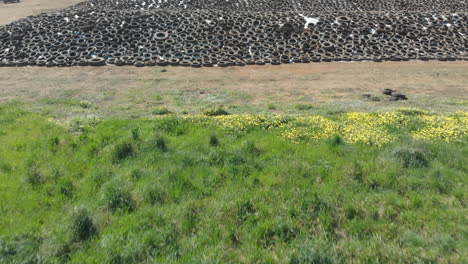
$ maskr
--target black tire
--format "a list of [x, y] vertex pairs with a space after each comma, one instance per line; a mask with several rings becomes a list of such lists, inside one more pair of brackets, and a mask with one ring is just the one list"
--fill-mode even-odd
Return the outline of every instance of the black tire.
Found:
[[95, 57], [93, 58], [88, 60], [88, 64], [91, 66], [105, 66], [106, 64], [106, 62], [104, 58], [100, 57]]

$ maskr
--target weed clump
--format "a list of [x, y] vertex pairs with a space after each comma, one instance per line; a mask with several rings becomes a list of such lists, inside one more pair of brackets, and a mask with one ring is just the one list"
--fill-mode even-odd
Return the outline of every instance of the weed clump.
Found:
[[146, 203], [153, 205], [159, 205], [164, 204], [164, 203], [167, 199], [168, 194], [165, 190], [158, 185], [156, 184], [150, 184], [145, 187], [145, 188], [143, 192], [143, 198]]
[[183, 216], [182, 224], [182, 228], [185, 233], [190, 234], [194, 234], [197, 230], [197, 226], [200, 219], [199, 214], [200, 214], [199, 209], [196, 205], [190, 204], [192, 205], [189, 205], [185, 212]]
[[130, 143], [122, 142], [123, 143], [118, 143], [115, 147], [112, 154], [112, 159], [114, 162], [118, 162], [125, 159], [130, 156], [133, 155], [134, 151], [133, 147]]
[[3, 173], [8, 173], [12, 171], [13, 170], [12, 166], [6, 163], [1, 160], [0, 161], [0, 171], [5, 172]]
[[156, 135], [154, 144], [155, 144], [156, 149], [162, 152], [166, 152], [168, 151], [168, 147], [166, 141], [166, 140], [163, 136], [159, 135]]
[[76, 207], [70, 219], [70, 228], [72, 235], [72, 239], [79, 242], [84, 241], [88, 239], [97, 234], [97, 228], [89, 211], [84, 207]]
[[401, 161], [404, 168], [425, 168], [429, 166], [429, 161], [426, 153], [421, 150], [417, 149], [409, 148], [403, 148], [394, 152], [394, 157], [395, 157]]
[[131, 130], [131, 135], [133, 140], [139, 140], [140, 136], [140, 128], [138, 127], [136, 127]]
[[58, 136], [54, 136], [49, 139], [49, 144], [51, 147], [55, 147], [55, 146], [59, 145], [60, 141]]
[[44, 176], [36, 165], [33, 165], [27, 169], [25, 177], [25, 181], [32, 186], [33, 186], [41, 184], [45, 182], [45, 178]]
[[119, 212], [117, 211], [126, 212], [132, 212], [135, 208], [135, 202], [132, 197], [130, 192], [126, 186], [124, 182], [118, 181], [111, 181], [102, 186], [101, 195], [101, 201], [107, 209], [113, 212]]
[[238, 205], [237, 214], [238, 219], [242, 222], [246, 221], [249, 217], [256, 215], [257, 211], [255, 205], [251, 202], [253, 201], [248, 200], [248, 201], [242, 203]]
[[62, 178], [58, 180], [57, 185], [59, 192], [64, 195], [68, 197], [68, 198], [72, 198], [75, 190], [75, 187], [72, 181], [68, 178]]
[[141, 179], [144, 175], [143, 171], [139, 169], [133, 169], [130, 173], [130, 177], [135, 180], [137, 180]]
[[172, 113], [171, 111], [164, 107], [162, 108], [155, 109], [151, 112], [155, 115], [167, 115]]
[[300, 111], [304, 111], [311, 110], [315, 108], [313, 105], [309, 104], [298, 104], [294, 106], [296, 107], [295, 108]]
[[262, 150], [258, 148], [254, 142], [252, 141], [248, 141], [245, 147], [245, 151], [249, 154], [256, 156], [260, 155], [262, 152]]
[[336, 135], [332, 137], [327, 141], [328, 145], [333, 146], [331, 147], [336, 147], [342, 145], [346, 144], [345, 143], [345, 142], [341, 136], [337, 135]]
[[298, 228], [288, 223], [279, 223], [277, 224], [266, 224], [260, 227], [258, 243], [263, 247], [268, 247], [273, 245], [278, 242], [286, 243], [290, 243], [294, 239], [295, 239], [299, 232]]
[[220, 143], [218, 137], [215, 135], [211, 135], [209, 141], [210, 146], [217, 147], [215, 146], [219, 146]]
[[221, 107], [219, 107], [217, 108], [209, 109], [203, 112], [203, 115], [210, 116], [217, 116], [230, 115], [230, 113], [226, 111], [226, 110]]
[[90, 107], [92, 106], [91, 102], [85, 100], [81, 100], [79, 103], [79, 106], [84, 109], [92, 108]]

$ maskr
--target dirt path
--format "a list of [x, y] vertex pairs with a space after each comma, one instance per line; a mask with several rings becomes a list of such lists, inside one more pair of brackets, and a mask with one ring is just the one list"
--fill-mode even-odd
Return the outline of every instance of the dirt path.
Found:
[[53, 10], [62, 8], [70, 6], [77, 3], [81, 2], [83, 0], [21, 0], [20, 3], [12, 3], [4, 4], [3, 0], [0, 0], [0, 25], [7, 24], [30, 15], [35, 15], [39, 14], [43, 12], [48, 12]]

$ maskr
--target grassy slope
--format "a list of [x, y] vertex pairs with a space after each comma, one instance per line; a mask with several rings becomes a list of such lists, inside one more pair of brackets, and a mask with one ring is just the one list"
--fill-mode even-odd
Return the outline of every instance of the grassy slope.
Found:
[[[246, 132], [229, 133], [216, 126], [186, 122], [179, 118], [163, 118], [159, 120], [108, 120], [70, 132], [38, 115], [23, 112], [15, 106], [3, 105], [0, 111], [0, 263], [56, 262], [93, 263], [177, 262], [184, 263], [425, 263], [460, 263], [467, 261], [466, 196], [468, 148], [466, 138], [460, 143], [416, 141], [406, 137], [378, 148], [359, 144], [348, 144], [336, 139], [317, 143], [296, 144], [283, 140], [276, 130], [253, 129]], [[209, 135], [216, 135], [219, 145], [212, 139]]]

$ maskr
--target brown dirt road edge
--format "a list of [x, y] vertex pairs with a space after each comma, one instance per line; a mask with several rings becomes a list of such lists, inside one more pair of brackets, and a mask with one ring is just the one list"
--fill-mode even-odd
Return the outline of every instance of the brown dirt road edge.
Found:
[[36, 15], [45, 12], [49, 12], [58, 9], [63, 8], [82, 2], [82, 0], [21, 0], [20, 3], [12, 3], [4, 4], [2, 0], [0, 3], [0, 25], [7, 24], [22, 18], [32, 15]]

